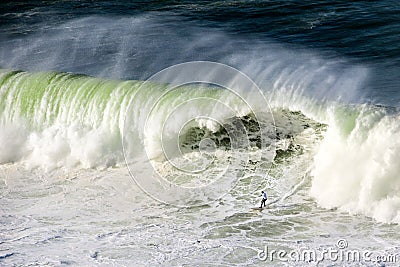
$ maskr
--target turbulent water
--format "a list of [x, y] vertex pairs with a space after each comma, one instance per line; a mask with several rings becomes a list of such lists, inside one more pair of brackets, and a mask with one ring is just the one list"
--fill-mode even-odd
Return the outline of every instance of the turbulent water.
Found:
[[[195, 3], [170, 1], [127, 4], [121, 1], [84, 2], [79, 1], [45, 2], [20, 2], [0, 4], [0, 193], [0, 262], [1, 266], [55, 265], [189, 266], [316, 265], [318, 258], [294, 257], [308, 248], [319, 253], [320, 265], [397, 266], [400, 261], [400, 189], [399, 38], [399, 5], [392, 0], [373, 3], [270, 1], [200, 1]], [[329, 249], [372, 253], [358, 259], [336, 258], [320, 252]], [[268, 193], [268, 208], [260, 212], [250, 209], [259, 205], [261, 189]], [[272, 250], [287, 252], [282, 258], [270, 254]]]

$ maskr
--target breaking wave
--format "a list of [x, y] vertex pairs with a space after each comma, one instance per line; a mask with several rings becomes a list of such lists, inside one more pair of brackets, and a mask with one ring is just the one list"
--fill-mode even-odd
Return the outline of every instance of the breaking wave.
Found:
[[[263, 149], [261, 145], [263, 138], [267, 138], [267, 142], [276, 144], [271, 152], [275, 161], [288, 156], [294, 158], [308, 148], [314, 159], [308, 163], [312, 170], [309, 178], [311, 182], [310, 193], [322, 207], [331, 208], [336, 207], [351, 213], [361, 213], [384, 222], [400, 222], [400, 181], [399, 177], [400, 133], [399, 116], [396, 111], [389, 108], [367, 105], [345, 105], [330, 101], [315, 100], [283, 90], [266, 93], [270, 103], [273, 117], [255, 117], [253, 112], [267, 112], [266, 107], [258, 106], [251, 110], [226, 91], [218, 87], [198, 85], [183, 86], [164, 98], [153, 112], [152, 103], [166, 87], [162, 84], [137, 81], [112, 81], [77, 74], [53, 72], [37, 73], [3, 70], [0, 75], [0, 163], [22, 162], [29, 167], [38, 167], [50, 170], [57, 168], [101, 168], [124, 164], [124, 154], [121, 140], [125, 125], [131, 125], [129, 152], [135, 153], [136, 143], [144, 144], [151, 158], [163, 160], [160, 156], [163, 152], [158, 143], [154, 143], [148, 133], [141, 131], [151, 109], [153, 118], [152, 125], [162, 124], [177, 106], [192, 99], [201, 99], [191, 104], [188, 112], [175, 114], [173, 121], [165, 128], [166, 144], [179, 138], [179, 147], [185, 155], [204, 149], [226, 151], [232, 149], [246, 150]], [[226, 129], [233, 128], [241, 124], [246, 131], [247, 143], [239, 142], [242, 146], [233, 147]], [[212, 110], [220, 123], [204, 118], [196, 118], [196, 114], [203, 114], [203, 110]], [[235, 107], [233, 114], [220, 110], [210, 99]], [[260, 133], [260, 123], [274, 128], [267, 137]], [[305, 132], [314, 137], [310, 140], [298, 137]], [[189, 124], [182, 128], [182, 124], [194, 118]], [[156, 127], [155, 132], [161, 130]], [[312, 145], [316, 140], [318, 144]]]

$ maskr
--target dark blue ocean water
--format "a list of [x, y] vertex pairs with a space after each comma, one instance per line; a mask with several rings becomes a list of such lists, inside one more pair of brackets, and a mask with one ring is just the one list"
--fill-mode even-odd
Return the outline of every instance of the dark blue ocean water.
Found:
[[[367, 81], [359, 97], [363, 101], [392, 106], [400, 106], [400, 4], [396, 1], [380, 1], [174, 1], [80, 1], [11, 1], [0, 4], [0, 67], [37, 71], [48, 70], [77, 72], [103, 77], [121, 79], [145, 79], [157, 71], [176, 63], [192, 60], [210, 60], [229, 64], [242, 69], [250, 61], [254, 62], [254, 72], [248, 67], [246, 73], [251, 76], [283, 56], [298, 61], [314, 60], [315, 54], [327, 62], [344, 62], [343, 67], [351, 65], [368, 69]], [[275, 59], [266, 55], [275, 54]], [[284, 62], [290, 67], [290, 60]], [[303, 56], [296, 60], [298, 54]]]

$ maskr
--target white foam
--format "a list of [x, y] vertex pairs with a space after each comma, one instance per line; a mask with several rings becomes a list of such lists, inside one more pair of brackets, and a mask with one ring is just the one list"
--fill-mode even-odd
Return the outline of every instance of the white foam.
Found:
[[318, 152], [315, 156], [314, 161], [313, 179], [311, 193], [322, 207], [328, 208], [337, 207], [351, 213], [361, 213], [374, 218], [378, 221], [400, 223], [400, 164], [400, 128], [398, 116], [388, 116], [381, 110], [365, 108], [352, 119], [350, 114], [346, 114], [341, 110], [331, 108], [330, 117], [330, 124]]
[[4, 125], [0, 126], [0, 163], [6, 163], [18, 161], [22, 158], [26, 151], [25, 142], [28, 134], [27, 130], [22, 127], [19, 127], [15, 125], [9, 124]]

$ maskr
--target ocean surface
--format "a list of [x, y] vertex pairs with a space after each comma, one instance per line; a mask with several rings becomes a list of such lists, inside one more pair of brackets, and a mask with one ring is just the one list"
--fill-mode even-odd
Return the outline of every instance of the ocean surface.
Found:
[[[400, 4], [396, 1], [249, 1], [70, 1], [7, 1], [0, 4], [0, 266], [10, 266], [362, 266], [400, 266]], [[260, 205], [262, 189], [268, 194], [267, 208], [261, 211], [251, 209]]]

